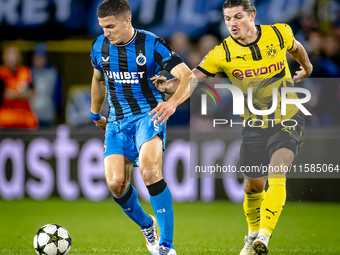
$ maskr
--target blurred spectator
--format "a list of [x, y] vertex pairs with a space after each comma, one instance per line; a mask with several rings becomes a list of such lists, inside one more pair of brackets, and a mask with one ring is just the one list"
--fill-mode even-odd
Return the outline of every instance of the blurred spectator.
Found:
[[335, 36], [327, 36], [325, 39], [324, 37], [322, 51], [324, 53], [324, 57], [331, 60], [332, 61], [339, 67], [340, 67], [340, 51], [339, 40], [338, 42]]
[[189, 59], [188, 66], [192, 69], [198, 66], [201, 61], [209, 52], [211, 50], [220, 43], [218, 39], [213, 35], [208, 34], [201, 37], [198, 43], [198, 48], [196, 51], [192, 51]]
[[32, 105], [38, 119], [40, 127], [50, 127], [54, 125], [56, 120], [56, 113], [61, 111], [62, 107], [62, 88], [61, 79], [56, 69], [49, 64], [47, 44], [43, 43], [38, 43], [35, 47], [32, 58], [32, 79], [35, 89], [36, 96], [35, 97]]
[[191, 49], [189, 38], [187, 35], [182, 32], [177, 32], [173, 34], [170, 39], [170, 45], [173, 50], [180, 56], [185, 63], [188, 63], [190, 53]]
[[220, 44], [220, 43], [216, 36], [209, 34], [207, 34], [200, 38], [199, 42], [198, 43], [198, 49], [199, 53], [202, 58], [206, 56], [210, 51], [211, 50], [216, 46]]
[[335, 2], [337, 1], [327, 0], [316, 0], [315, 2], [314, 11], [315, 15], [319, 22], [319, 29], [322, 33], [327, 34], [331, 34], [332, 26], [333, 22], [337, 21], [336, 20], [336, 11], [339, 5]]
[[318, 102], [314, 110], [316, 115], [313, 116], [314, 120], [313, 119], [314, 124], [312, 125], [323, 126], [327, 126], [332, 124], [338, 121], [339, 117], [339, 102], [337, 97], [339, 89], [339, 79], [333, 79], [340, 76], [340, 68], [332, 61], [321, 56], [321, 50], [330, 47], [329, 54], [334, 51], [334, 46], [330, 45], [325, 45], [325, 40], [318, 31], [312, 31], [309, 36], [309, 40], [311, 51], [309, 55], [313, 66], [313, 74], [309, 77], [316, 78], [330, 78], [326, 80], [322, 79], [323, 82], [320, 82], [320, 79], [313, 81], [314, 85], [313, 86], [314, 93], [313, 94], [317, 96], [317, 100]]
[[18, 48], [14, 47], [6, 47], [3, 53], [4, 66], [0, 66], [0, 78], [5, 82], [5, 90], [3, 94], [3, 100], [0, 109], [0, 127], [7, 128], [25, 128], [36, 129], [38, 126], [37, 118], [30, 108], [30, 99], [35, 95], [31, 79], [31, 73], [28, 67], [21, 65], [21, 55]]
[[324, 45], [324, 40], [320, 33], [317, 31], [311, 31], [309, 37], [310, 51], [309, 56], [313, 65], [313, 72], [311, 76], [311, 77], [330, 78], [339, 77], [340, 73], [340, 69], [339, 68], [335, 63], [328, 59], [323, 58], [321, 54], [321, 52], [322, 48], [329, 47], [329, 45], [325, 46], [321, 46]]

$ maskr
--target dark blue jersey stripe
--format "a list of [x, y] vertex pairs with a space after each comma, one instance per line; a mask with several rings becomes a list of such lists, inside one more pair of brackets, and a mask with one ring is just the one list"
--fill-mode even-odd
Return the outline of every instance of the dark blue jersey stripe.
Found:
[[109, 94], [114, 110], [116, 117], [117, 121], [119, 119], [123, 119], [124, 117], [123, 110], [117, 98], [115, 85], [112, 76], [110, 62], [110, 46], [111, 44], [107, 36], [103, 41], [101, 53], [102, 61], [102, 67], [105, 74], [108, 82]]
[[137, 68], [138, 72], [142, 72], [144, 73], [143, 77], [139, 79], [143, 95], [146, 99], [151, 108], [152, 109], [156, 107], [158, 103], [150, 87], [148, 77], [148, 69], [146, 63], [143, 64], [143, 62], [144, 58], [142, 57], [139, 58], [138, 56], [143, 55], [141, 56], [146, 56], [145, 42], [146, 38], [146, 34], [138, 32], [135, 43], [135, 49], [137, 57], [136, 59], [138, 61]]
[[[124, 97], [128, 103], [131, 109], [132, 114], [134, 115], [139, 114], [141, 113], [141, 109], [138, 103], [136, 98], [134, 97], [131, 84], [126, 81], [129, 79], [125, 79], [122, 84]], [[118, 52], [119, 70], [124, 76], [126, 74], [124, 73], [129, 73], [128, 59], [127, 55], [127, 51], [126, 47], [116, 47], [118, 48]]]

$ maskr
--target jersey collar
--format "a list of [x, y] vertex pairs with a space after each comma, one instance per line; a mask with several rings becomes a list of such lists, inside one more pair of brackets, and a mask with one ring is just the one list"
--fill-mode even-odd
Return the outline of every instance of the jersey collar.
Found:
[[232, 39], [239, 45], [243, 47], [247, 47], [257, 44], [260, 39], [262, 34], [261, 27], [260, 25], [256, 25], [257, 28], [259, 32], [257, 39], [253, 42], [249, 44], [242, 44], [237, 40], [235, 39], [231, 36]]
[[137, 35], [137, 29], [134, 29], [134, 33], [132, 37], [127, 43], [123, 44], [117, 44], [113, 46], [120, 47], [124, 47], [128, 45], [132, 42], [133, 42]]

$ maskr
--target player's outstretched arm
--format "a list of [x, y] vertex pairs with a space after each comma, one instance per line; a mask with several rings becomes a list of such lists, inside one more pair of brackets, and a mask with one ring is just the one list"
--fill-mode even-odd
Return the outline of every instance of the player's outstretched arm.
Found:
[[313, 67], [310, 61], [306, 51], [300, 42], [298, 42], [295, 38], [294, 40], [294, 45], [292, 49], [289, 52], [292, 57], [301, 64], [300, 69], [302, 70], [296, 72], [293, 78], [294, 82], [298, 83], [303, 81], [307, 78], [309, 77], [313, 70]]
[[[92, 112], [95, 116], [96, 115], [100, 114], [106, 97], [107, 91], [105, 84], [105, 78], [103, 72], [99, 71], [95, 68], [94, 70], [91, 87], [91, 114]], [[102, 116], [101, 117], [101, 118], [97, 120], [94, 120], [95, 124], [104, 130], [105, 130], [106, 126], [106, 118]]]

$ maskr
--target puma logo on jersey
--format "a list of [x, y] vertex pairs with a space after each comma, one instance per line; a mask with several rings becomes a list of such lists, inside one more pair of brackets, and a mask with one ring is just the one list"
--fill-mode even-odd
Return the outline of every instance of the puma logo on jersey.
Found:
[[270, 212], [274, 217], [276, 212], [277, 214], [277, 211], [271, 212], [273, 211], [271, 211], [267, 208], [266, 207], [266, 211]]
[[244, 59], [242, 60], [246, 61], [245, 56], [247, 55], [242, 56], [244, 57], [240, 56], [237, 56], [237, 59]]
[[106, 58], [102, 57], [103, 62], [108, 62], [109, 60], [109, 56], [105, 59]]

